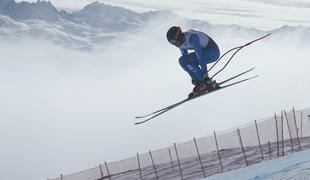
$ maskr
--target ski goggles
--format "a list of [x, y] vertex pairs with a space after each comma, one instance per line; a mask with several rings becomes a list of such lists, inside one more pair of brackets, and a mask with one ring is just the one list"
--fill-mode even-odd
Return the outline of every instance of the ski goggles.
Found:
[[176, 46], [178, 42], [176, 39], [173, 39], [169, 40], [169, 43]]
[[181, 33], [182, 33], [180, 28], [178, 27], [176, 32], [174, 36], [175, 37], [172, 37], [169, 41], [169, 43], [178, 47], [182, 44], [181, 43], [178, 39], [180, 38]]
[[169, 43], [177, 47], [181, 47], [179, 46], [183, 43], [181, 42], [180, 41], [175, 39], [171, 39], [170, 41], [169, 39]]

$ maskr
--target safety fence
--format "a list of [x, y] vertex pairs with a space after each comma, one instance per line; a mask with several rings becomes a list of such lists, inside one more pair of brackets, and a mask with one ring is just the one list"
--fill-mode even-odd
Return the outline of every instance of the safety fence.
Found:
[[251, 123], [232, 129], [219, 132], [215, 132], [211, 135], [199, 138], [193, 138], [193, 140], [180, 144], [175, 143], [171, 146], [162, 149], [141, 154], [138, 153], [133, 157], [120, 161], [100, 164], [99, 166], [81, 172], [68, 175], [62, 175], [61, 176], [50, 180], [120, 180], [175, 179], [196, 179], [254, 164], [267, 160], [284, 156], [298, 150], [306, 149], [310, 148], [310, 109], [305, 109], [296, 111], [294, 108], [290, 111], [283, 111], [270, 117], [255, 121]]

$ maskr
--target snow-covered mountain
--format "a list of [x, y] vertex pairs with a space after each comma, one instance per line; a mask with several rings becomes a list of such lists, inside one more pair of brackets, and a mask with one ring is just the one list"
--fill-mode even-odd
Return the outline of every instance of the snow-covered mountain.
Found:
[[43, 1], [38, 0], [36, 3], [32, 3], [24, 2], [17, 3], [13, 0], [1, 0], [0, 3], [0, 10], [1, 14], [6, 15], [12, 18], [13, 19], [18, 20], [39, 19], [44, 20], [48, 22], [55, 22], [59, 20], [59, 16], [61, 13], [52, 5], [50, 1], [49, 2]]
[[119, 7], [115, 7], [101, 3], [96, 2], [86, 6], [81, 10], [72, 13], [72, 20], [80, 24], [86, 24], [92, 27], [105, 29], [111, 31], [127, 31], [133, 28], [138, 28], [141, 24], [141, 15], [137, 13], [124, 8]]
[[130, 10], [121, 7], [111, 6], [103, 3], [95, 2], [84, 7], [83, 9], [70, 13], [63, 10], [58, 10], [49, 0], [48, 2], [39, 0], [35, 3], [23, 2], [18, 3], [13, 0], [0, 0], [0, 38], [5, 39], [12, 39], [14, 40], [26, 38], [33, 38], [41, 40], [48, 40], [66, 47], [82, 50], [89, 50], [94, 48], [94, 45], [102, 44], [122, 35], [131, 32], [136, 31], [151, 19], [156, 19], [156, 16], [175, 17], [177, 16], [170, 11], [165, 11], [149, 12], [140, 14]]
[[[245, 32], [248, 34], [266, 33], [263, 31], [247, 28], [237, 25], [212, 25], [205, 21], [185, 19], [180, 17], [171, 11], [167, 10], [157, 11], [151, 11], [143, 13], [138, 13], [131, 10], [102, 3], [96, 2], [87, 5], [82, 9], [70, 13], [63, 10], [59, 10], [49, 1], [38, 1], [34, 3], [24, 2], [15, 3], [15, 0], [0, 0], [0, 39], [11, 40], [34, 39], [48, 41], [61, 46], [73, 49], [90, 51], [99, 45], [104, 46], [112, 40], [116, 38], [123, 37], [131, 33], [138, 32], [143, 28], [151, 24], [160, 24], [160, 26], [166, 26], [163, 24], [180, 24], [186, 27], [201, 29], [206, 29], [212, 32], [220, 32], [224, 29], [229, 29], [232, 34], [225, 33], [224, 35], [233, 36], [234, 32]], [[303, 33], [309, 37], [310, 31], [309, 27], [290, 27], [286, 26], [273, 31], [279, 34], [286, 31]]]

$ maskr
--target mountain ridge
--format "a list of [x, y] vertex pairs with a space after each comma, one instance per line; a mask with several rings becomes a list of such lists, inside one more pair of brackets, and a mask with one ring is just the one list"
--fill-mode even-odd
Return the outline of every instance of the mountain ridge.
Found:
[[[128, 36], [130, 34], [140, 32], [147, 27], [147, 29], [157, 28], [158, 33], [164, 33], [162, 28], [177, 24], [185, 28], [194, 28], [202, 30], [212, 34], [217, 34], [226, 37], [234, 36], [234, 32], [245, 32], [245, 34], [260, 35], [266, 34], [268, 32], [253, 28], [247, 28], [235, 24], [217, 25], [213, 25], [205, 21], [182, 18], [170, 10], [159, 10], [140, 13], [121, 7], [109, 5], [104, 3], [96, 2], [91, 3], [85, 6], [81, 9], [70, 12], [58, 9], [49, 1], [39, 1], [31, 3], [23, 1], [18, 3], [14, 0], [0, 0], [0, 39], [5, 40], [12, 40], [35, 39], [52, 42], [52, 43], [66, 48], [85, 51], [91, 51], [98, 46], [105, 46], [110, 42], [115, 39]], [[301, 33], [310, 38], [310, 27], [300, 26], [293, 27], [286, 25], [273, 30], [273, 37], [280, 37], [284, 34], [296, 34]], [[225, 33], [221, 33], [224, 29], [229, 30]]]
[[[125, 8], [98, 2], [94, 2], [87, 5], [81, 9], [70, 12], [63, 10], [59, 10], [49, 1], [38, 1], [31, 3], [23, 1], [18, 3], [14, 0], [0, 0], [0, 38], [5, 39], [11, 39], [15, 40], [22, 37], [49, 40], [56, 44], [75, 49], [88, 51], [93, 49], [95, 45], [105, 43], [120, 36], [125, 33], [130, 33], [138, 30], [161, 13], [161, 11], [141, 13], [141, 14]], [[167, 16], [176, 16], [173, 12], [169, 11], [162, 12]]]
[[[110, 5], [96, 1], [85, 6], [82, 9], [71, 12], [70, 13], [64, 10], [59, 10], [49, 1], [45, 1], [37, 0], [37, 2], [30, 3], [23, 1], [18, 3], [14, 0], [0, 0], [0, 14], [7, 16], [17, 21], [32, 20], [42, 20], [48, 23], [58, 23], [64, 20], [70, 21], [74, 23], [88, 25], [95, 28], [105, 28], [110, 27], [112, 31], [123, 29], [126, 25], [130, 26], [134, 26], [142, 23], [150, 19], [144, 17], [149, 16], [159, 15], [161, 11], [154, 12], [138, 13], [128, 9], [122, 7]], [[176, 16], [173, 12], [169, 11], [162, 11], [167, 16]], [[129, 29], [125, 28], [124, 31]], [[116, 26], [122, 26], [120, 28]]]

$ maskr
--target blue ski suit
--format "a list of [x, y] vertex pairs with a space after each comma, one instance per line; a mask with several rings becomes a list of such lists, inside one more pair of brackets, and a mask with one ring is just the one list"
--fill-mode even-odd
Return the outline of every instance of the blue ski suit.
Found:
[[[196, 81], [202, 80], [203, 76], [203, 74], [207, 73], [207, 64], [214, 62], [218, 59], [220, 55], [220, 51], [217, 45], [208, 35], [204, 33], [199, 31], [190, 30], [185, 32], [184, 33], [184, 41], [179, 48], [182, 54], [183, 55], [179, 58], [179, 62], [183, 69], [191, 76], [192, 80], [198, 80]], [[188, 50], [194, 50], [194, 52], [188, 53]]]

